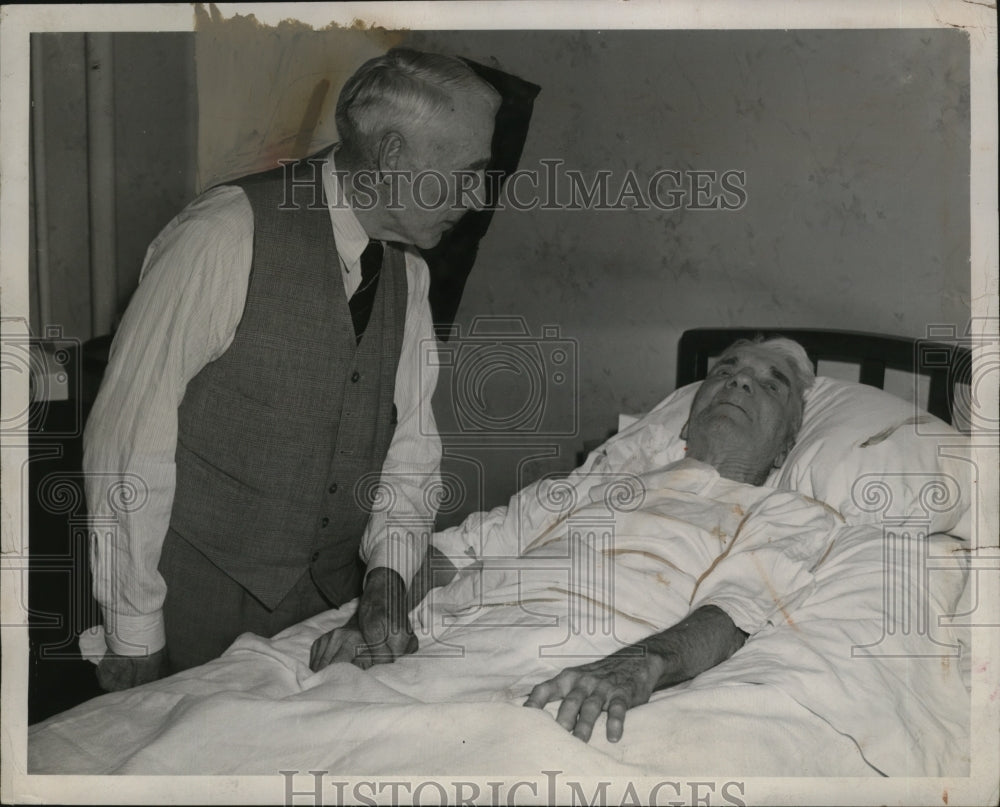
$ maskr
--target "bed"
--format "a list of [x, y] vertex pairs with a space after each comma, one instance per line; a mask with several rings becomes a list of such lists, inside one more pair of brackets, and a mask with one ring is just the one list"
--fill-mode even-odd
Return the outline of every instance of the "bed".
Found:
[[[371, 791], [340, 793], [340, 800], [410, 801], [413, 792], [381, 790], [388, 776], [491, 776], [499, 782], [529, 781], [518, 798], [553, 803], [594, 794], [566, 790], [571, 779], [662, 783], [671, 777], [847, 776], [852, 777], [969, 776], [970, 766], [970, 670], [968, 637], [952, 616], [966, 609], [967, 554], [976, 514], [967, 436], [949, 424], [972, 374], [969, 352], [952, 344], [830, 331], [763, 331], [799, 339], [823, 373], [825, 360], [859, 364], [859, 382], [820, 376], [807, 398], [804, 423], [794, 450], [767, 485], [799, 491], [832, 507], [844, 520], [808, 594], [785, 616], [754, 636], [729, 660], [685, 684], [655, 694], [649, 704], [629, 711], [623, 741], [614, 745], [603, 738], [603, 716], [587, 745], [558, 727], [550, 713], [520, 707], [530, 686], [510, 670], [501, 618], [488, 639], [411, 657], [365, 672], [340, 663], [313, 674], [308, 667], [309, 648], [317, 636], [350, 618], [354, 603], [303, 622], [270, 639], [244, 634], [222, 657], [209, 664], [127, 692], [107, 694], [28, 729], [28, 773], [141, 774], [300, 774], [294, 792], [311, 792], [311, 772], [370, 777]], [[679, 343], [677, 390], [647, 414], [622, 419], [619, 430], [566, 479], [542, 479], [517, 494], [508, 506], [480, 516], [484, 529], [505, 519], [531, 520], [538, 506], [581, 494], [600, 473], [626, 479], [684, 456], [679, 431], [698, 383], [715, 355], [736, 338], [757, 334], [758, 329], [688, 330]], [[876, 388], [895, 371], [929, 377], [929, 401], [921, 406]], [[491, 800], [478, 784], [476, 792], [447, 790], [445, 800]], [[673, 788], [652, 796], [633, 789], [633, 803], [679, 796]], [[738, 803], [751, 797], [736, 789], [710, 803]], [[601, 800], [621, 799], [612, 788]], [[679, 798], [698, 801], [688, 790]]]

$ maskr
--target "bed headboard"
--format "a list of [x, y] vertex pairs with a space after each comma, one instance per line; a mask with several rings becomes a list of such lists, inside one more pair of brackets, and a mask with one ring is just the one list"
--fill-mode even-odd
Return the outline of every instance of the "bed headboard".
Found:
[[972, 364], [970, 349], [958, 344], [843, 330], [768, 328], [699, 328], [684, 331], [679, 342], [676, 387], [681, 387], [705, 377], [710, 358], [720, 355], [728, 345], [740, 338], [752, 339], [758, 335], [787, 337], [800, 343], [813, 361], [814, 370], [820, 360], [844, 362], [859, 365], [859, 382], [884, 389], [886, 369], [929, 377], [926, 409], [933, 415], [951, 424], [956, 384], [970, 384]]

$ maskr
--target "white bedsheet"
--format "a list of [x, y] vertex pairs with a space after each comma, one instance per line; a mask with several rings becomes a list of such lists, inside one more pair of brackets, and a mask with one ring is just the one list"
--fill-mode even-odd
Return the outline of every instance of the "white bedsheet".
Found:
[[[806, 594], [725, 663], [627, 713], [624, 740], [612, 745], [603, 738], [603, 717], [586, 745], [557, 726], [551, 715], [520, 707], [526, 694], [542, 673], [587, 659], [539, 656], [537, 631], [565, 636], [565, 625], [527, 629], [533, 642], [525, 642], [525, 604], [473, 609], [476, 616], [438, 641], [425, 631], [420, 654], [365, 672], [343, 663], [312, 674], [307, 665], [312, 640], [349, 617], [354, 605], [319, 615], [269, 640], [244, 634], [222, 658], [194, 670], [131, 691], [104, 696], [30, 729], [29, 773], [272, 774], [281, 769], [337, 771], [342, 774], [537, 774], [546, 769], [611, 776], [638, 775], [968, 775], [969, 697], [959, 674], [958, 658], [944, 655], [957, 638], [945, 629], [901, 632], [884, 620], [884, 599], [914, 586], [907, 557], [884, 554], [881, 532], [871, 527], [842, 528]], [[955, 573], [941, 577], [925, 599], [931, 623], [954, 607], [963, 577]], [[418, 626], [457, 603], [454, 589], [446, 589], [435, 605], [429, 600], [413, 614]], [[645, 593], [619, 591], [614, 606], [642, 607]], [[954, 542], [937, 537], [919, 548], [946, 554]], [[450, 642], [464, 647], [462, 656], [441, 655]], [[534, 602], [535, 617], [546, 617], [546, 603]], [[533, 648], [519, 656], [511, 648]]]

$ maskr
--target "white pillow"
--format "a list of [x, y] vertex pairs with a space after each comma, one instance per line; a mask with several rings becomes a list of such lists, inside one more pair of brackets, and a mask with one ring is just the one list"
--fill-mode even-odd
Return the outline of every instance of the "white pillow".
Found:
[[925, 523], [930, 532], [952, 532], [971, 537], [967, 524], [958, 525], [969, 514], [972, 483], [971, 463], [958, 458], [969, 455], [967, 439], [940, 420], [917, 408], [911, 403], [871, 386], [818, 376], [806, 397], [803, 425], [794, 446], [782, 467], [768, 479], [768, 485], [792, 489], [833, 506], [852, 524], [880, 524], [898, 520], [913, 528]]
[[[638, 474], [664, 466], [684, 457], [685, 441], [680, 438], [679, 434], [687, 419], [691, 403], [701, 382], [695, 382], [673, 392], [648, 413], [640, 417], [620, 416], [619, 426], [629, 423], [591, 455], [606, 454], [609, 469]], [[592, 464], [589, 459], [584, 468]]]
[[[870, 386], [820, 376], [806, 395], [803, 425], [795, 445], [781, 468], [771, 473], [766, 485], [794, 490], [827, 503], [852, 524], [877, 524], [900, 520], [912, 528], [925, 526], [932, 532], [950, 532], [970, 539], [969, 519], [972, 488], [972, 465], [960, 457], [968, 455], [967, 439], [942, 421], [914, 408], [913, 404]], [[677, 390], [601, 447], [611, 468], [641, 473], [683, 458], [685, 442], [679, 436], [700, 381]]]

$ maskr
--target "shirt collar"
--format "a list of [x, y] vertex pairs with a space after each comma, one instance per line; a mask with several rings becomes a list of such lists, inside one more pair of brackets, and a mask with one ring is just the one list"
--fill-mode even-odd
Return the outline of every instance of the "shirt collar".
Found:
[[643, 475], [643, 480], [647, 490], [655, 490], [663, 487], [695, 494], [705, 494], [721, 477], [718, 471], [709, 464], [687, 456], [660, 469], [655, 469]]
[[323, 181], [331, 222], [333, 228], [338, 254], [348, 271], [357, 265], [363, 252], [370, 240], [354, 212], [346, 202], [338, 203], [341, 198], [341, 187], [336, 171], [334, 155], [337, 150], [335, 146], [329, 154], [323, 167]]

